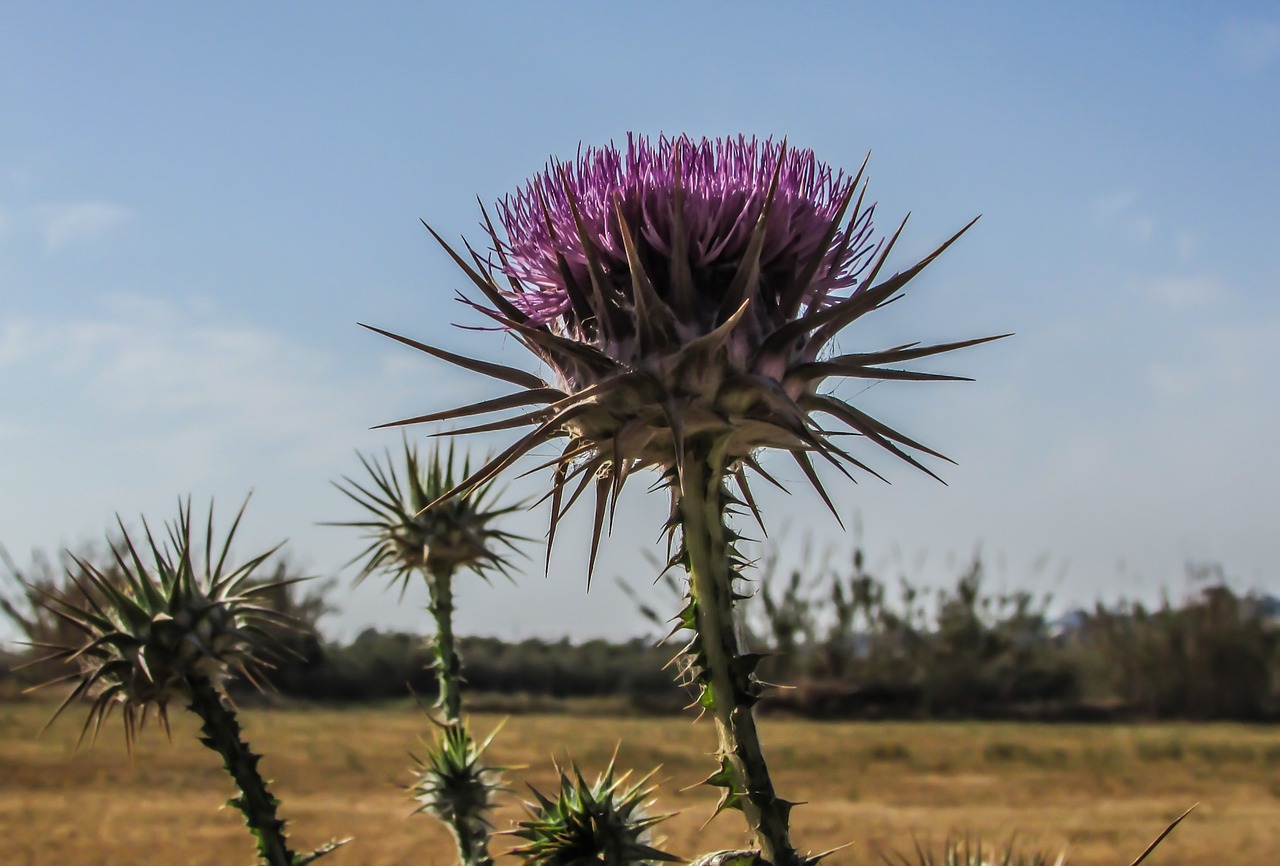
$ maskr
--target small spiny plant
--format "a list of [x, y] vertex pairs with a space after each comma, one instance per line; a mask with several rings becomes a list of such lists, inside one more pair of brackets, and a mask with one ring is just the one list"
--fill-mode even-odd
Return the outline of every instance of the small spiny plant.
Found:
[[170, 704], [183, 704], [202, 721], [200, 743], [218, 753], [241, 794], [228, 803], [242, 813], [266, 866], [303, 866], [343, 844], [335, 841], [304, 855], [291, 850], [277, 811], [278, 804], [258, 770], [259, 756], [243, 741], [237, 715], [225, 692], [226, 682], [236, 673], [256, 684], [254, 670], [265, 666], [261, 653], [273, 627], [296, 627], [291, 620], [261, 602], [264, 596], [293, 581], [254, 582], [255, 573], [278, 547], [231, 567], [229, 551], [247, 505], [246, 499], [220, 547], [215, 542], [212, 503], [203, 535], [203, 556], [188, 501], [179, 507], [178, 519], [167, 525], [167, 536], [157, 537], [143, 519], [145, 546], [137, 544], [119, 520], [120, 540], [111, 544], [112, 576], [90, 561], [71, 556], [76, 569], [67, 571], [75, 595], [38, 589], [46, 609], [73, 628], [80, 639], [36, 645], [50, 653], [41, 660], [67, 663], [78, 669], [43, 685], [71, 682], [74, 686], [49, 723], [80, 697], [93, 697], [79, 740], [92, 731], [95, 737], [110, 714], [119, 706], [123, 720], [126, 743], [130, 748], [153, 711], [168, 732]]

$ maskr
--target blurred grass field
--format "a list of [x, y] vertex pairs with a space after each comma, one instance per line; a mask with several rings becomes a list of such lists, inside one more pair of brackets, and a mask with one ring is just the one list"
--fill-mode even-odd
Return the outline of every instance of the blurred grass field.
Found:
[[[1153, 866], [1280, 863], [1280, 729], [1226, 724], [1188, 724], [1092, 726], [976, 723], [832, 723], [766, 717], [762, 722], [765, 747], [781, 796], [808, 803], [795, 809], [793, 837], [802, 849], [821, 850], [852, 843], [825, 863], [881, 864], [880, 851], [909, 850], [915, 837], [940, 843], [949, 834], [1003, 843], [1015, 832], [1020, 846], [1067, 851], [1073, 866], [1126, 866], [1169, 821], [1194, 802], [1201, 804], [1147, 862]], [[0, 832], [5, 866], [252, 863], [253, 847], [235, 812], [219, 807], [233, 792], [216, 756], [195, 741], [193, 719], [175, 712], [172, 744], [157, 729], [145, 731], [131, 759], [117, 724], [111, 724], [93, 748], [74, 749], [80, 722], [74, 707], [42, 737], [37, 735], [53, 707], [39, 702], [0, 703]], [[324, 863], [366, 866], [453, 864], [452, 844], [441, 826], [413, 811], [402, 788], [408, 781], [409, 751], [421, 753], [419, 738], [430, 726], [414, 706], [373, 709], [249, 709], [242, 714], [247, 740], [261, 754], [297, 846], [306, 849], [337, 835], [356, 839]], [[620, 764], [644, 772], [661, 763], [660, 807], [682, 813], [660, 827], [669, 850], [684, 856], [741, 844], [741, 817], [723, 814], [704, 829], [716, 792], [692, 786], [711, 770], [712, 726], [682, 718], [639, 718], [582, 705], [561, 712], [512, 715], [491, 748], [493, 763], [528, 768], [512, 774], [519, 794], [525, 781], [549, 789], [555, 778], [550, 758], [575, 759], [588, 774], [600, 770], [621, 741]], [[521, 813], [514, 797], [495, 821], [500, 829]], [[472, 720], [485, 733], [503, 717], [482, 713]]]

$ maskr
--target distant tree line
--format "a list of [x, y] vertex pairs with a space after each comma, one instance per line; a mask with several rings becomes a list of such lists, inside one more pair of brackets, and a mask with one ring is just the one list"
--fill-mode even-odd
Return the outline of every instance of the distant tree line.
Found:
[[[636, 639], [622, 644], [597, 640], [580, 643], [531, 639], [511, 643], [494, 637], [463, 637], [458, 641], [467, 688], [475, 693], [561, 698], [622, 697], [643, 705], [668, 705], [671, 676], [660, 669], [670, 653], [653, 647], [652, 641]], [[271, 675], [272, 686], [281, 694], [319, 702], [403, 699], [408, 693], [434, 698], [436, 683], [431, 667], [432, 655], [426, 640], [418, 635], [367, 629], [346, 645], [328, 644], [303, 662], [283, 663]]]
[[1153, 718], [1280, 720], [1280, 599], [1230, 589], [1219, 566], [1191, 566], [1189, 576], [1194, 592], [1178, 603], [1166, 597], [1155, 607], [1138, 602], [1099, 603], [1054, 619], [1047, 614], [1050, 599], [1025, 592], [991, 593], [985, 589], [983, 561], [976, 557], [950, 588], [927, 592], [902, 579], [893, 593], [886, 583], [867, 572], [862, 551], [855, 551], [847, 574], [810, 582], [799, 572], [762, 581], [749, 629], [759, 651], [772, 653], [762, 664], [766, 679], [799, 685], [780, 699], [809, 714], [912, 717]]
[[[985, 588], [983, 562], [976, 557], [951, 587], [929, 592], [903, 578], [892, 585], [868, 572], [862, 551], [855, 551], [844, 573], [771, 570], [761, 581], [742, 628], [752, 650], [767, 654], [759, 669], [763, 679], [787, 687], [772, 691], [764, 706], [818, 716], [918, 718], [1156, 718], [1280, 720], [1280, 604], [1273, 598], [1231, 589], [1217, 566], [1192, 568], [1193, 593], [1183, 601], [1101, 603], [1054, 619], [1047, 612], [1049, 599], [1024, 592], [992, 593]], [[613, 697], [638, 708], [663, 711], [679, 706], [670, 685], [681, 665], [668, 665], [677, 649], [640, 638], [622, 642], [527, 639], [513, 643], [492, 637], [470, 637], [460, 642], [465, 674], [471, 692], [553, 698]], [[421, 636], [368, 629], [346, 644], [323, 639], [316, 625], [332, 608], [333, 580], [283, 586], [273, 594], [270, 604], [304, 622], [306, 630], [276, 632], [272, 689], [281, 696], [314, 701], [341, 702], [399, 699], [411, 691], [429, 700], [436, 689], [427, 642]], [[24, 572], [7, 560], [7, 574], [0, 581], [0, 611], [34, 648], [0, 647], [0, 696], [59, 674], [45, 665], [20, 666], [40, 657], [39, 644], [60, 642], [70, 626], [38, 605], [42, 593], [80, 593], [75, 559], [36, 557]], [[274, 581], [293, 573], [293, 565], [284, 560], [263, 580]], [[101, 570], [110, 575], [110, 558], [85, 550]], [[643, 609], [656, 625], [668, 612]]]

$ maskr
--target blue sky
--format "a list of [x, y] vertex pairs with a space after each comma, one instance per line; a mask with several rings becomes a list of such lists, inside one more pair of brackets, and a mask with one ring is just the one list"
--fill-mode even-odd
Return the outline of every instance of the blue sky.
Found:
[[[479, 238], [477, 198], [491, 204], [553, 157], [638, 132], [781, 135], [833, 164], [856, 169], [866, 152], [881, 231], [912, 213], [896, 264], [905, 267], [979, 212], [980, 224], [916, 282], [907, 298], [842, 337], [843, 350], [1016, 331], [1017, 337], [938, 361], [931, 369], [974, 376], [976, 383], [875, 386], [857, 401], [958, 460], [943, 486], [870, 455], [894, 482], [833, 483], [842, 511], [857, 516], [871, 561], [886, 578], [905, 570], [941, 582], [980, 546], [991, 566], [993, 586], [1051, 592], [1063, 603], [1183, 591], [1186, 560], [1219, 560], [1241, 585], [1278, 590], [1280, 475], [1273, 448], [1280, 408], [1273, 372], [1280, 363], [1280, 14], [1263, 4], [1039, 4], [801, 4], [784, 16], [773, 3], [467, 4], [438, 10], [422, 4], [9, 4], [0, 20], [0, 539], [16, 558], [100, 538], [114, 517], [167, 519], [179, 495], [217, 499], [225, 516], [252, 487], [243, 554], [282, 540], [314, 572], [332, 574], [361, 547], [353, 533], [314, 525], [356, 516], [329, 482], [359, 469], [354, 453], [398, 445], [398, 435], [369, 426], [496, 393], [484, 382], [356, 328], [358, 320], [518, 366], [533, 366], [508, 340], [449, 327], [477, 322], [450, 298], [463, 281], [418, 224], [424, 217], [447, 237]], [[643, 586], [666, 503], [634, 487], [588, 596], [584, 591], [586, 511], [571, 518], [545, 579], [536, 548], [518, 588], [467, 582], [460, 601], [461, 630], [509, 635], [635, 634], [645, 628], [613, 584], [616, 575]], [[852, 544], [800, 482], [793, 497], [769, 496], [766, 515], [789, 558]], [[333, 631], [422, 625], [420, 592], [399, 607], [373, 583], [343, 596]], [[546, 514], [533, 513], [515, 527], [540, 536]], [[540, 490], [536, 479], [515, 485], [514, 494]]]

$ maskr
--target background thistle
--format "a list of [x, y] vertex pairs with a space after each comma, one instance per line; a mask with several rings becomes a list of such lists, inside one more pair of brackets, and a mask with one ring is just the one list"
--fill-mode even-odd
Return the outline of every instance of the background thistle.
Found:
[[112, 560], [110, 574], [91, 561], [71, 555], [76, 571], [67, 570], [68, 582], [78, 590], [75, 597], [41, 589], [45, 609], [73, 628], [82, 641], [40, 645], [53, 652], [45, 659], [75, 664], [80, 670], [45, 684], [73, 681], [77, 684], [55, 713], [55, 719], [71, 702], [84, 695], [95, 696], [82, 733], [97, 731], [115, 706], [121, 706], [127, 740], [131, 745], [148, 712], [154, 709], [166, 724], [168, 703], [189, 698], [191, 681], [199, 679], [218, 689], [235, 672], [254, 682], [252, 670], [262, 664], [258, 651], [272, 626], [293, 626], [290, 620], [258, 601], [283, 583], [250, 583], [253, 574], [278, 548], [274, 548], [231, 570], [226, 557], [248, 500], [241, 508], [220, 550], [214, 550], [212, 506], [207, 524], [203, 562], [197, 566], [189, 499], [174, 524], [167, 525], [167, 542], [157, 539], [143, 520], [147, 548], [145, 558], [120, 522], [120, 541], [110, 544]]
[[657, 467], [671, 493], [670, 539], [681, 543], [671, 561], [689, 570], [688, 600], [677, 625], [689, 628], [700, 705], [716, 719], [721, 767], [707, 782], [726, 788], [720, 806], [743, 811], [764, 859], [778, 866], [801, 862], [789, 838], [789, 803], [775, 794], [751, 713], [760, 691], [752, 658], [741, 653], [733, 628], [740, 565], [726, 511], [741, 503], [764, 525], [747, 482], [748, 469], [773, 482], [755, 458], [761, 447], [787, 450], [829, 508], [836, 511], [811, 462], [814, 454], [848, 475], [850, 466], [876, 474], [815, 419], [821, 414], [932, 476], [917, 455], [943, 456], [821, 388], [828, 379], [941, 380], [961, 378], [888, 366], [983, 343], [992, 337], [925, 346], [914, 344], [829, 356], [831, 342], [845, 327], [897, 298], [901, 289], [965, 231], [968, 225], [912, 267], [878, 280], [902, 227], [884, 244], [871, 242], [872, 207], [863, 207], [862, 169], [853, 177], [832, 170], [809, 151], [757, 139], [628, 138], [626, 147], [590, 148], [570, 164], [554, 163], [498, 207], [505, 238], [484, 215], [497, 263], [467, 248], [470, 262], [433, 233], [489, 303], [466, 302], [509, 332], [553, 372], [552, 382], [512, 367], [465, 357], [374, 328], [385, 335], [446, 361], [519, 387], [513, 394], [398, 422], [406, 425], [519, 409], [519, 414], [455, 432], [532, 428], [502, 452], [438, 497], [438, 504], [488, 483], [519, 458], [552, 439], [567, 440], [553, 466], [549, 544], [561, 515], [592, 484], [596, 500], [590, 564], [594, 561], [606, 515], [634, 469]]
[[523, 502], [500, 507], [492, 503], [497, 496], [492, 483], [474, 487], [467, 496], [454, 498], [431, 509], [426, 508], [470, 473], [469, 458], [458, 468], [452, 444], [446, 453], [436, 446], [425, 465], [419, 459], [416, 448], [404, 440], [404, 462], [399, 473], [389, 451], [385, 463], [357, 454], [372, 484], [361, 484], [347, 477], [336, 487], [370, 513], [370, 519], [328, 524], [364, 528], [371, 544], [352, 561], [363, 560], [357, 581], [379, 571], [388, 571], [403, 589], [414, 573], [422, 573], [429, 591], [429, 608], [437, 627], [433, 644], [440, 705], [447, 721], [458, 721], [461, 713], [461, 663], [456, 649], [453, 628], [453, 577], [459, 569], [470, 569], [487, 580], [493, 571], [510, 578], [508, 556], [517, 550], [516, 542], [527, 540], [492, 525], [494, 521], [523, 508]]
[[492, 862], [487, 849], [491, 826], [487, 817], [500, 786], [498, 770], [485, 768], [479, 758], [492, 736], [477, 746], [462, 720], [462, 674], [453, 628], [453, 577], [458, 570], [468, 568], [486, 579], [495, 571], [509, 578], [507, 557], [523, 538], [494, 527], [492, 522], [522, 508], [524, 503], [495, 507], [493, 483], [474, 487], [468, 496], [457, 497], [432, 509], [427, 507], [471, 472], [467, 458], [456, 475], [453, 444], [446, 453], [435, 446], [426, 465], [420, 463], [416, 449], [405, 440], [402, 478], [388, 451], [385, 464], [358, 455], [373, 484], [365, 486], [347, 477], [336, 487], [370, 513], [372, 519], [335, 524], [363, 528], [372, 542], [354, 561], [364, 559], [358, 580], [382, 569], [391, 572], [404, 589], [414, 572], [425, 576], [429, 594], [429, 609], [436, 626], [433, 649], [438, 691], [437, 703], [445, 720], [425, 762], [415, 758], [417, 781], [412, 790], [421, 804], [419, 811], [434, 815], [451, 828], [463, 866], [486, 866]]
[[425, 760], [414, 757], [416, 779], [409, 790], [420, 805], [416, 811], [431, 814], [448, 826], [453, 834], [464, 866], [488, 866], [493, 863], [486, 846], [493, 826], [488, 817], [496, 805], [497, 794], [505, 789], [500, 781], [503, 768], [485, 766], [482, 755], [497, 732], [496, 727], [482, 743], [476, 743], [464, 721], [437, 722], [439, 730]]
[[536, 802], [526, 803], [529, 816], [508, 833], [529, 842], [508, 852], [520, 857], [527, 866], [637, 866], [681, 859], [654, 847], [661, 842], [652, 838], [651, 828], [671, 815], [651, 815], [653, 786], [646, 786], [652, 772], [634, 783], [628, 784], [629, 773], [615, 776], [615, 765], [613, 760], [594, 783], [587, 783], [575, 764], [568, 775], [559, 769], [559, 790], [552, 799], [530, 786]]
[[262, 861], [270, 866], [298, 866], [331, 851], [336, 842], [301, 857], [289, 849], [275, 799], [256, 768], [260, 759], [242, 739], [239, 724], [223, 689], [233, 672], [255, 682], [251, 670], [264, 664], [258, 653], [273, 628], [294, 626], [290, 620], [259, 601], [262, 597], [296, 580], [252, 584], [252, 575], [278, 547], [233, 568], [228, 563], [229, 550], [248, 502], [246, 498], [220, 547], [215, 546], [212, 503], [205, 530], [203, 557], [197, 562], [199, 538], [194, 538], [189, 498], [161, 541], [143, 520], [147, 549], [143, 554], [120, 522], [121, 541], [110, 546], [115, 567], [111, 578], [89, 561], [72, 557], [79, 572], [67, 571], [81, 601], [46, 591], [43, 599], [48, 609], [82, 635], [80, 644], [44, 645], [53, 653], [44, 660], [58, 660], [77, 665], [80, 670], [45, 684], [69, 681], [77, 683], [55, 713], [54, 718], [79, 696], [94, 695], [81, 735], [93, 728], [95, 736], [112, 709], [121, 705], [127, 743], [131, 745], [152, 709], [168, 730], [168, 705], [179, 700], [203, 722], [201, 742], [219, 754], [242, 794], [228, 802], [240, 811], [255, 838]]

